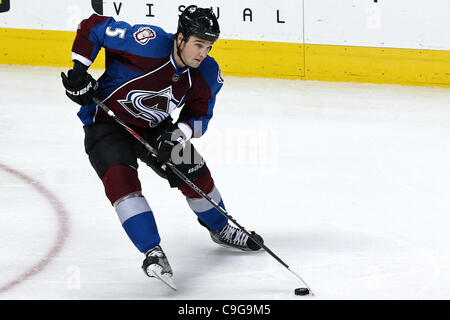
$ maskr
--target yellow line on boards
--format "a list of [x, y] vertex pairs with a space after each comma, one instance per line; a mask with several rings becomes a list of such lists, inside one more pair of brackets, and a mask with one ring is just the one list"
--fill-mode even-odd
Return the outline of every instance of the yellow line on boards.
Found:
[[[224, 75], [328, 81], [345, 81], [375, 83], [382, 83], [450, 87], [450, 51], [348, 46], [252, 41], [219, 39], [210, 53], [218, 62]], [[71, 55], [72, 44], [75, 37], [75, 32], [26, 29], [16, 29], [0, 28], [0, 64], [36, 65], [68, 67], [72, 66]], [[105, 61], [104, 53], [100, 52], [92, 67], [103, 69]]]

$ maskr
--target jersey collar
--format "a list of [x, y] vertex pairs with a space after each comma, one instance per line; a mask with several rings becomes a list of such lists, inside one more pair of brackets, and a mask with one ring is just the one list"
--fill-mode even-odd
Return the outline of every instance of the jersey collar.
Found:
[[174, 50], [172, 49], [170, 56], [170, 58], [171, 62], [175, 69], [177, 75], [180, 75], [188, 71], [189, 67], [190, 66], [186, 66], [182, 68], [179, 68], [175, 60], [174, 55]]

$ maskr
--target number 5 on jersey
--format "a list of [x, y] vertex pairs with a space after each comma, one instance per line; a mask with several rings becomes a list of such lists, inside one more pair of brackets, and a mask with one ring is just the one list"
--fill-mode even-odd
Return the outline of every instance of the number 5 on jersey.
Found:
[[109, 25], [106, 29], [105, 34], [110, 37], [117, 37], [117, 35], [120, 39], [124, 39], [126, 31], [127, 30], [122, 28], [118, 28], [112, 29]]

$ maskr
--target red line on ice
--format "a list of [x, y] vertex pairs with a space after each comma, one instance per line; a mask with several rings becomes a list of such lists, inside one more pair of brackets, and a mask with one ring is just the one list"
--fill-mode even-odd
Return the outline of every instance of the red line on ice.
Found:
[[20, 172], [5, 165], [0, 163], [0, 169], [18, 178], [27, 184], [30, 185], [37, 191], [46, 198], [56, 212], [58, 221], [58, 233], [54, 243], [46, 255], [39, 260], [36, 264], [31, 267], [19, 276], [0, 288], [0, 293], [7, 291], [41, 271], [42, 271], [61, 250], [68, 235], [68, 215], [61, 201], [51, 192], [42, 185], [42, 184]]

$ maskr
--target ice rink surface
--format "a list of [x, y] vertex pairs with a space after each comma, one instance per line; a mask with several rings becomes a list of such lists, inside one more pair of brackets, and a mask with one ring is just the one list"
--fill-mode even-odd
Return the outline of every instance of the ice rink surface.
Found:
[[[216, 104], [215, 113], [206, 135], [193, 142], [206, 160], [229, 213], [242, 225], [261, 234], [270, 248], [305, 280], [315, 292], [314, 298], [294, 296], [294, 288], [301, 287], [301, 282], [264, 251], [250, 254], [231, 252], [214, 244], [189, 208], [183, 196], [141, 163], [139, 171], [144, 193], [154, 212], [162, 240], [161, 244], [171, 262], [178, 291], [174, 292], [155, 279], [146, 278], [140, 267], [143, 257], [128, 239], [104, 193], [102, 185], [89, 163], [83, 147], [83, 128], [76, 115], [78, 107], [65, 96], [60, 79], [61, 68], [0, 65], [0, 235], [0, 299], [262, 299], [278, 300], [329, 299], [450, 299], [450, 89], [443, 88], [227, 77]], [[98, 78], [102, 71], [92, 69], [92, 74]]]

